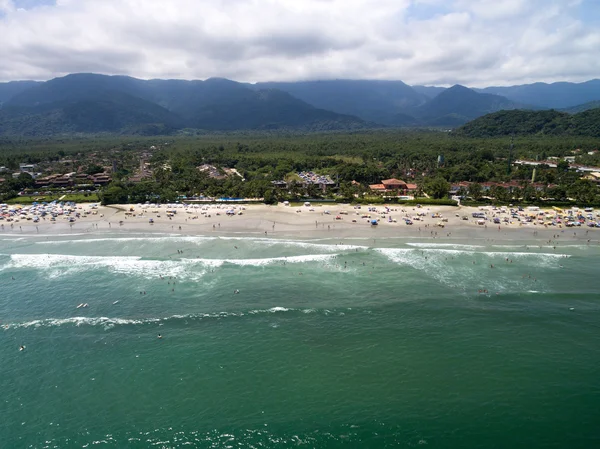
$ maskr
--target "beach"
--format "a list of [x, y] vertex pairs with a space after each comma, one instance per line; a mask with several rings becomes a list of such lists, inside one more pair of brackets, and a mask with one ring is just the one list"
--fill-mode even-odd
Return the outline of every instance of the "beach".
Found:
[[[479, 207], [372, 205], [355, 206], [346, 204], [285, 205], [243, 204], [199, 204], [147, 205], [134, 204], [111, 206], [84, 204], [73, 206], [73, 214], [58, 217], [52, 222], [49, 218], [34, 222], [23, 218], [17, 222], [5, 222], [1, 232], [10, 233], [30, 233], [99, 232], [117, 229], [122, 232], [172, 233], [182, 235], [264, 235], [272, 237], [335, 238], [390, 237], [411, 238], [515, 240], [532, 238], [536, 240], [552, 239], [558, 235], [566, 235], [577, 240], [595, 239], [597, 228], [586, 226], [568, 228], [564, 219], [562, 224], [549, 225], [558, 212], [551, 209], [540, 210], [536, 208], [521, 210], [513, 209], [521, 221], [512, 217], [509, 207]], [[72, 223], [67, 219], [76, 213], [80, 215]], [[486, 221], [473, 217], [475, 213], [483, 214]], [[535, 218], [540, 212], [546, 217], [539, 220]], [[524, 222], [524, 217], [530, 217], [531, 222]], [[372, 221], [377, 220], [377, 225], [373, 227]], [[496, 216], [500, 222], [493, 223]], [[586, 215], [584, 211], [574, 211]], [[594, 221], [599, 221], [593, 213]], [[409, 219], [410, 225], [404, 220]]]
[[[597, 228], [540, 225], [539, 211], [522, 211], [522, 221], [493, 208], [422, 207], [329, 205], [199, 205], [195, 208], [148, 205], [101, 206], [82, 203], [52, 220], [17, 213], [19, 221], [3, 221], [0, 233], [0, 380], [4, 417], [0, 424], [0, 437], [6, 447], [81, 447], [318, 448], [369, 447], [500, 448], [595, 447], [600, 440], [597, 429], [600, 373], [599, 235]], [[473, 213], [487, 217], [481, 226]]]

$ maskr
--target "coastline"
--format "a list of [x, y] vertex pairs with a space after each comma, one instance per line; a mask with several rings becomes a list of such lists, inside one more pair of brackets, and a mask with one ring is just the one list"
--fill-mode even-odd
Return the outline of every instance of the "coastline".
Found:
[[[482, 208], [465, 206], [441, 206], [405, 207], [401, 205], [355, 206], [347, 204], [316, 205], [312, 206], [260, 205], [237, 205], [219, 204], [171, 207], [166, 205], [121, 205], [95, 206], [86, 203], [77, 205], [73, 213], [79, 213], [80, 217], [70, 224], [66, 215], [58, 216], [55, 222], [46, 217], [37, 223], [32, 220], [22, 219], [12, 222], [3, 221], [0, 233], [5, 235], [89, 233], [122, 232], [147, 233], [166, 233], [178, 235], [203, 236], [253, 235], [271, 238], [288, 237], [331, 239], [356, 238], [459, 239], [498, 240], [551, 239], [558, 234], [568, 234], [570, 239], [596, 240], [598, 228], [581, 227], [547, 226], [536, 220], [526, 223], [510, 218], [510, 212], [502, 213], [489, 207]], [[472, 214], [478, 212], [487, 214], [486, 224], [479, 224]], [[493, 215], [500, 217], [501, 223], [493, 223]], [[522, 216], [537, 214], [530, 211], [522, 211]], [[404, 218], [410, 218], [412, 225], [406, 224]], [[373, 220], [379, 220], [376, 226], [371, 224]], [[226, 211], [234, 211], [229, 216]]]

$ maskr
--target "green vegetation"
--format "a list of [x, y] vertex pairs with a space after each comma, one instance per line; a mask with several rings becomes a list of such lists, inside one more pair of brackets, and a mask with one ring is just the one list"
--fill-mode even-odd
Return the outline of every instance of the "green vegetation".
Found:
[[[99, 199], [106, 203], [170, 202], [192, 197], [213, 197], [263, 198], [268, 203], [279, 201], [329, 200], [348, 202], [391, 202], [397, 200], [371, 192], [368, 186], [389, 178], [397, 178], [416, 185], [419, 191], [429, 195], [429, 199], [421, 197], [415, 202], [446, 201], [451, 186], [463, 181], [471, 184], [458, 188], [457, 194], [478, 201], [493, 200], [504, 203], [536, 203], [544, 200], [590, 202], [598, 201], [596, 185], [584, 179], [565, 162], [561, 162], [558, 169], [543, 165], [537, 167], [535, 175], [536, 185], [532, 184], [533, 166], [508, 166], [510, 138], [472, 138], [461, 135], [430, 131], [410, 132], [390, 131], [335, 132], [315, 134], [243, 132], [213, 135], [138, 137], [101, 136], [82, 138], [42, 139], [0, 139], [0, 165], [16, 171], [20, 163], [46, 164], [50, 172], [98, 173], [99, 167], [111, 172], [112, 182], [99, 190]], [[578, 156], [576, 162], [600, 166], [600, 153], [586, 154], [597, 149], [598, 140], [591, 137], [570, 135], [564, 136], [536, 135], [516, 138], [512, 159], [544, 160], [550, 157]], [[30, 194], [39, 189], [26, 174], [15, 180], [8, 174], [0, 185], [0, 199], [12, 198], [25, 188]], [[331, 177], [335, 184], [324, 191], [316, 185], [304, 185], [295, 174], [302, 171], [311, 171]], [[141, 180], [131, 181], [139, 167], [142, 153], [149, 167], [149, 175]], [[218, 168], [219, 178], [214, 178], [196, 168], [207, 163]], [[222, 168], [235, 168], [240, 175], [223, 176]], [[511, 187], [483, 185], [489, 182], [504, 183], [511, 181]], [[271, 181], [289, 180], [288, 185], [278, 186]], [[438, 164], [438, 155], [443, 155], [443, 160]], [[117, 170], [112, 172], [113, 163]]]
[[522, 110], [502, 111], [486, 115], [470, 122], [454, 131], [454, 135], [474, 138], [508, 136], [510, 135], [525, 136], [537, 135], [544, 136], [573, 136], [600, 137], [600, 108], [587, 110], [573, 115], [553, 110], [545, 111], [528, 111]]

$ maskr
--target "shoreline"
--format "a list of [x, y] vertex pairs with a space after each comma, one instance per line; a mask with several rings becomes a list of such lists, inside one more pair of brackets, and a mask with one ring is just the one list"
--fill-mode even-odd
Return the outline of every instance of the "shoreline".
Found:
[[[98, 206], [84, 203], [76, 205], [70, 216], [81, 214], [71, 224], [66, 215], [58, 215], [55, 221], [51, 221], [48, 215], [36, 222], [22, 218], [17, 221], [1, 221], [0, 235], [15, 236], [21, 235], [85, 233], [102, 234], [107, 232], [156, 233], [190, 236], [215, 236], [254, 235], [268, 238], [295, 237], [311, 239], [378, 238], [391, 238], [457, 240], [553, 240], [558, 235], [568, 235], [570, 240], [599, 240], [600, 228], [553, 226], [541, 224], [536, 220], [526, 223], [513, 219], [508, 211], [503, 213], [490, 207], [444, 206], [403, 207], [399, 205], [356, 206], [344, 204], [306, 206], [266, 205], [192, 205], [187, 207], [159, 205], [118, 205]], [[473, 213], [485, 213], [487, 219], [484, 224], [479, 224]], [[539, 212], [521, 211], [522, 218]], [[412, 225], [406, 224], [404, 218], [410, 218]], [[492, 222], [498, 216], [500, 224]], [[379, 220], [377, 225], [370, 224], [374, 220]], [[542, 212], [553, 214], [554, 210]]]

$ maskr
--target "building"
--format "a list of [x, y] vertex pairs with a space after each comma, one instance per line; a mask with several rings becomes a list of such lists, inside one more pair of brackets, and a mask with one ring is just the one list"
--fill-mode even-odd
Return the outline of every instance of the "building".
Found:
[[112, 178], [110, 174], [106, 173], [102, 173], [98, 174], [92, 175], [90, 177], [93, 183], [99, 185], [105, 185], [111, 182]]
[[374, 192], [383, 193], [394, 193], [398, 195], [404, 195], [415, 192], [418, 188], [416, 184], [408, 184], [401, 180], [392, 178], [390, 179], [382, 180], [380, 184], [369, 185], [370, 190]]
[[369, 189], [375, 192], [379, 192], [383, 193], [387, 191], [386, 186], [383, 184], [372, 184], [374, 185], [369, 185]]
[[197, 171], [198, 170], [203, 173], [206, 173], [210, 178], [215, 179], [225, 179], [226, 177], [227, 176], [221, 174], [217, 167], [214, 166], [209, 164], [204, 164], [202, 165], [197, 167]]
[[393, 178], [389, 179], [383, 180], [381, 182], [385, 187], [387, 191], [406, 191], [407, 189], [407, 184], [403, 181]]
[[591, 181], [595, 183], [600, 183], [600, 172], [593, 172], [589, 173], [585, 176], [583, 178]]

